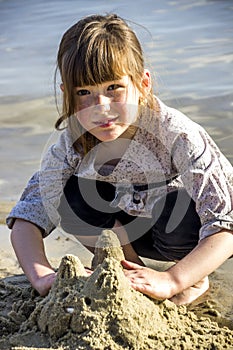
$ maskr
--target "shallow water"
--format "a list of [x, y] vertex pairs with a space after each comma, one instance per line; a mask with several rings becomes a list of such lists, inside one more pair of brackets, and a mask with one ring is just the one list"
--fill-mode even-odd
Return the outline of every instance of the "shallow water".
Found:
[[233, 84], [232, 74], [233, 70], [233, 2], [229, 0], [188, 0], [171, 1], [167, 0], [159, 1], [148, 0], [142, 1], [138, 0], [100, 1], [89, 0], [85, 2], [78, 0], [69, 0], [65, 1], [47, 0], [32, 1], [26, 0], [0, 0], [0, 63], [0, 97], [15, 95], [41, 97], [53, 92], [53, 81], [52, 77], [56, 58], [56, 52], [62, 33], [71, 25], [83, 16], [94, 13], [116, 12], [123, 17], [138, 24], [131, 24], [144, 44], [144, 48], [158, 79], [159, 90], [166, 96], [170, 97], [179, 96], [204, 97], [224, 95], [232, 92]]
[[0, 136], [0, 157], [1, 161], [0, 188], [2, 200], [17, 199], [30, 175], [38, 168], [44, 145], [52, 132], [57, 115], [53, 99], [49, 98], [53, 93], [53, 78], [58, 44], [64, 31], [83, 16], [94, 13], [115, 12], [129, 20], [143, 44], [148, 66], [153, 72], [155, 77], [155, 92], [164, 100], [188, 114], [192, 119], [202, 124], [213, 137], [229, 160], [233, 163], [232, 141], [233, 125], [233, 0], [190, 0], [168, 1], [139, 0], [99, 1], [89, 0], [85, 2], [78, 0], [40, 0], [36, 1], [22, 0], [0, 0], [0, 121], [1, 125]]

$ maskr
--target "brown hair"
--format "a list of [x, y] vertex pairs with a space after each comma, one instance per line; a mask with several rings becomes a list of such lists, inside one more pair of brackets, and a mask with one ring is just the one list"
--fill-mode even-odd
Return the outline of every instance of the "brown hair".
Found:
[[[62, 115], [56, 122], [55, 126], [58, 130], [62, 122], [73, 115], [75, 111], [74, 88], [78, 86], [93, 85], [100, 84], [104, 82], [119, 79], [124, 75], [128, 75], [131, 79], [133, 84], [137, 87], [140, 92], [144, 91], [141, 84], [144, 67], [144, 60], [141, 46], [134, 32], [123, 19], [113, 13], [106, 15], [93, 15], [83, 18], [66, 31], [62, 38], [59, 48], [57, 58], [57, 64], [64, 87], [63, 98]], [[153, 92], [146, 96], [148, 107], [152, 108], [153, 104]], [[81, 136], [84, 130], [80, 131]], [[144, 103], [139, 100], [139, 104]]]

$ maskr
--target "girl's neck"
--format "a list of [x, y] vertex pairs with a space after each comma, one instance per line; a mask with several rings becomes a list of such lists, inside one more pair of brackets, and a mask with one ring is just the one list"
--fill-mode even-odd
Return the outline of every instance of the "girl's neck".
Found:
[[118, 165], [117, 164], [121, 158], [122, 158], [126, 151], [137, 130], [137, 128], [133, 126], [130, 126], [120, 137], [113, 141], [99, 143], [96, 148], [97, 149], [96, 154], [95, 161], [95, 165], [96, 167], [101, 166], [104, 164]]

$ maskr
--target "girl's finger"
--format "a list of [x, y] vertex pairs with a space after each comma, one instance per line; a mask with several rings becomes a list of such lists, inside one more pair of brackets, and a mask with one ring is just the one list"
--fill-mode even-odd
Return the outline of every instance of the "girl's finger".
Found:
[[143, 266], [139, 265], [135, 263], [129, 262], [131, 261], [123, 260], [122, 259], [121, 263], [124, 268], [129, 269], [138, 269], [136, 270], [141, 269], [143, 269]]

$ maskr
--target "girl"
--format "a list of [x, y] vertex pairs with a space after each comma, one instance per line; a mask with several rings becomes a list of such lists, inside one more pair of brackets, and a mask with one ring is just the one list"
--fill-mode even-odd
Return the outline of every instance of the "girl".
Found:
[[[74, 25], [64, 34], [59, 47], [57, 62], [62, 81], [61, 88], [63, 95], [63, 112], [56, 125], [57, 130], [63, 128], [58, 141], [48, 151], [42, 162], [41, 168], [31, 179], [20, 200], [7, 218], [7, 224], [12, 230], [11, 239], [18, 259], [29, 280], [41, 295], [46, 295], [55, 279], [55, 273], [47, 259], [44, 251], [43, 240], [59, 223], [68, 232], [74, 235], [92, 251], [97, 237], [103, 228], [112, 228], [119, 236], [126, 258], [122, 263], [127, 278], [133, 288], [155, 299], [169, 299], [180, 305], [192, 302], [209, 288], [208, 276], [233, 254], [233, 168], [204, 129], [178, 111], [168, 107], [153, 95], [150, 72], [145, 68], [141, 46], [135, 34], [125, 21], [116, 15], [110, 14], [105, 16], [98, 15], [88, 16]], [[140, 256], [160, 260], [177, 262], [170, 268], [162, 273], [143, 266]]]

